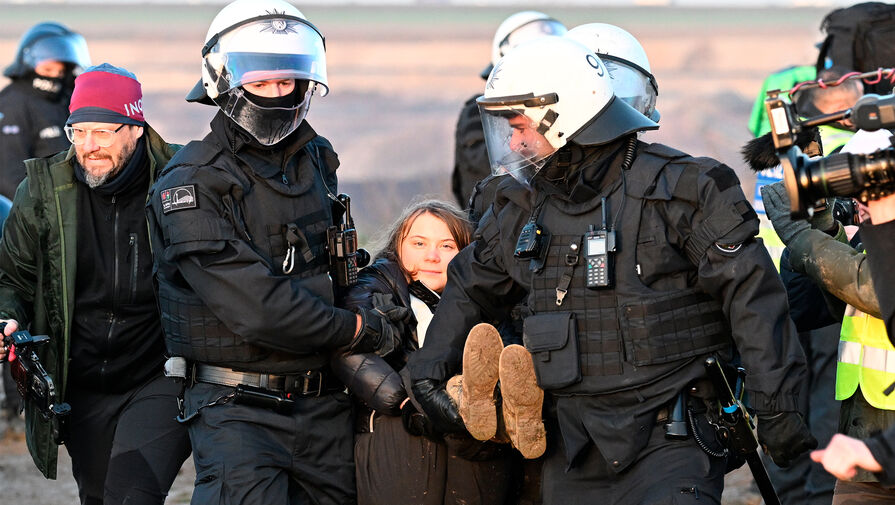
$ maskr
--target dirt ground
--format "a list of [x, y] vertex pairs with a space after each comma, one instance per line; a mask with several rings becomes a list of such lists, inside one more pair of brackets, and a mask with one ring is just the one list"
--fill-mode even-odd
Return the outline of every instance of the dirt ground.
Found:
[[[478, 72], [488, 63], [492, 33], [503, 18], [522, 7], [490, 8], [470, 7], [452, 8], [432, 2], [416, 8], [312, 7], [302, 10], [326, 35], [330, 95], [313, 99], [309, 120], [318, 132], [331, 140], [341, 158], [340, 189], [352, 195], [357, 224], [363, 242], [376, 238], [375, 232], [395, 217], [408, 201], [420, 195], [449, 198], [449, 178], [453, 160], [453, 131], [461, 103], [484, 88]], [[645, 134], [644, 140], [662, 142], [691, 153], [719, 158], [738, 171], [746, 194], [751, 196], [754, 177], [744, 169], [737, 151], [750, 137], [746, 122], [764, 76], [791, 64], [813, 64], [823, 10], [632, 8], [551, 9], [549, 13], [570, 26], [597, 21], [622, 25], [642, 41], [659, 84], [660, 131]], [[36, 22], [57, 19], [86, 35], [94, 63], [108, 62], [131, 69], [143, 83], [145, 114], [151, 124], [169, 141], [184, 143], [205, 133], [214, 108], [183, 102], [183, 98], [198, 78], [199, 52], [209, 23], [218, 7], [181, 6], [0, 5], [0, 63], [11, 61], [19, 35]], [[74, 503], [77, 492], [64, 455], [58, 482], [45, 482], [34, 469], [21, 438], [10, 437], [0, 441], [0, 502], [21, 505]], [[730, 473], [724, 504], [754, 504], [759, 502], [745, 470]], [[193, 472], [188, 461], [167, 503], [185, 503], [189, 500]]]

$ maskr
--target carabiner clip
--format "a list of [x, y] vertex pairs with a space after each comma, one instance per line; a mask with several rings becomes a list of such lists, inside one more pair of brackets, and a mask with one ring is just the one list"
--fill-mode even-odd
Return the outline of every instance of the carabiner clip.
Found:
[[286, 274], [290, 274], [293, 270], [294, 266], [295, 254], [295, 245], [290, 245], [285, 258], [282, 265], [283, 273]]

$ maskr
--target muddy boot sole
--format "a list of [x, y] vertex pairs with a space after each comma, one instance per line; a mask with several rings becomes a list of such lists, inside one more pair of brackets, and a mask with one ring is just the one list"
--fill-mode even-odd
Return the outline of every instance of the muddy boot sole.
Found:
[[512, 445], [527, 459], [534, 459], [543, 455], [546, 449], [546, 434], [542, 418], [544, 391], [538, 386], [531, 355], [523, 346], [511, 345], [505, 348], [501, 354], [499, 364], [499, 375], [503, 406], [503, 419]]
[[495, 391], [499, 375], [499, 364], [503, 343], [497, 330], [491, 324], [481, 323], [472, 328], [466, 340], [463, 356], [463, 372], [461, 401], [458, 408], [468, 431], [477, 440], [486, 441], [495, 436], [497, 429], [497, 417]]
[[450, 378], [446, 384], [445, 390], [449, 397], [458, 408], [459, 410], [459, 405], [464, 402], [463, 383], [463, 375], [457, 375]]

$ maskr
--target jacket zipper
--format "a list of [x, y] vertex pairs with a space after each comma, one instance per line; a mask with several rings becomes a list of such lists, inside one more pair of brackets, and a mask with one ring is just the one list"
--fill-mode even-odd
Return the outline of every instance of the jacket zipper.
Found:
[[[109, 327], [107, 335], [107, 354], [111, 349], [111, 345], [116, 316], [115, 314], [117, 301], [119, 293], [119, 282], [120, 260], [118, 245], [119, 241], [119, 211], [116, 200], [116, 196], [113, 194], [111, 202], [114, 209], [113, 234], [114, 254], [113, 287], [112, 308], [109, 314], [108, 323], [109, 321]], [[106, 366], [108, 363], [108, 358], [104, 358], [101, 370], [101, 377], [105, 378]]]
[[138, 247], [137, 242], [138, 238], [136, 233], [131, 233], [129, 236], [129, 245], [131, 253], [132, 263], [130, 282], [131, 289], [130, 298], [130, 303], [136, 303], [136, 291], [137, 279], [139, 264]]

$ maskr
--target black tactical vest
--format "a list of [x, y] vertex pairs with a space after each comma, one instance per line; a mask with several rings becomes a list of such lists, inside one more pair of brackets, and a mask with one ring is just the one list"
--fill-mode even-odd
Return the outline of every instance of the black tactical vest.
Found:
[[[589, 226], [601, 227], [601, 197], [577, 206], [553, 197], [547, 197], [537, 220], [552, 236], [543, 267], [533, 274], [528, 303], [535, 316], [546, 313], [572, 312], [577, 339], [581, 380], [555, 390], [558, 394], [600, 394], [626, 389], [649, 383], [672, 372], [694, 357], [727, 347], [732, 343], [727, 321], [719, 303], [690, 282], [681, 281], [682, 289], [658, 290], [648, 287], [641, 274], [643, 262], [658, 262], [667, 267], [667, 274], [695, 280], [696, 268], [683, 252], [664, 240], [665, 223], [658, 211], [662, 201], [677, 197], [673, 193], [683, 171], [674, 162], [687, 155], [653, 143], [639, 153], [630, 170], [623, 170], [624, 184], [620, 178], [605, 191], [610, 223], [615, 222], [616, 242], [614, 287], [589, 290], [586, 286], [585, 246], [582, 239]], [[531, 349], [535, 362], [550, 358], [537, 349]], [[558, 286], [567, 290], [558, 305]], [[571, 281], [563, 282], [563, 275], [570, 275]]]
[[[257, 175], [250, 169], [241, 168], [233, 157], [223, 155], [216, 144], [208, 140], [191, 142], [166, 168], [165, 173], [181, 165], [209, 166], [227, 173], [234, 180], [233, 189], [222, 198], [225, 219], [231, 224], [241, 239], [246, 240], [265, 261], [274, 275], [287, 275], [304, 279], [303, 285], [332, 305], [334, 297], [332, 283], [328, 270], [328, 257], [326, 249], [326, 229], [333, 223], [332, 204], [327, 195], [336, 191], [336, 175], [327, 168], [319, 151], [318, 140], [314, 138], [297, 154], [299, 179], [287, 187]], [[157, 275], [159, 301], [167, 349], [171, 355], [184, 357], [188, 360], [246, 371], [270, 373], [287, 373], [321, 368], [329, 359], [321, 354], [299, 355], [279, 352], [249, 343], [224, 325], [175, 271], [160, 270]], [[291, 244], [293, 251], [291, 262], [286, 259]]]

